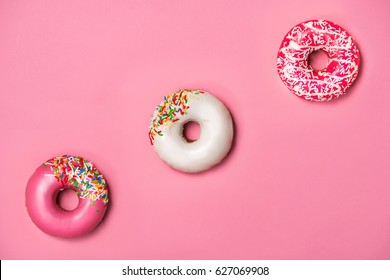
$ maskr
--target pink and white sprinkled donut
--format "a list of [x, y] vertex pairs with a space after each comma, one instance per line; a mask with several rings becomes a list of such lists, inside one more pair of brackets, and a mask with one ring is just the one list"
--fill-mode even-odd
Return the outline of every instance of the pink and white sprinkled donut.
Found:
[[[105, 180], [93, 164], [80, 157], [63, 155], [49, 160], [41, 165], [34, 173], [29, 180], [26, 189], [26, 206], [29, 214], [32, 220], [41, 230], [50, 235], [62, 237], [76, 237], [88, 233], [98, 225], [101, 221], [106, 212], [108, 200], [108, 187]], [[67, 188], [74, 190], [79, 198], [79, 203], [76, 209], [71, 211], [67, 211], [61, 208], [56, 201], [58, 193]]]
[[[360, 62], [360, 58], [359, 51], [352, 37], [341, 27], [331, 22], [324, 20], [311, 20], [299, 24], [292, 28], [283, 39], [277, 58], [277, 70], [284, 84], [296, 95], [307, 100], [314, 101], [328, 101], [343, 95], [356, 79]], [[318, 50], [322, 50], [327, 54], [329, 59], [326, 68], [321, 70], [314, 70], [308, 62], [309, 55], [313, 52]]]

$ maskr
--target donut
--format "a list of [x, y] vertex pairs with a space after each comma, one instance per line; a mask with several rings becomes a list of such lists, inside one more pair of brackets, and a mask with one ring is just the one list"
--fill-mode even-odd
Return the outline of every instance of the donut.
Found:
[[[97, 226], [101, 221], [106, 212], [108, 201], [108, 187], [106, 181], [96, 168], [92, 163], [80, 157], [65, 155], [52, 158], [39, 166], [30, 178], [27, 184], [26, 191], [26, 205], [28, 213], [35, 225], [47, 234], [60, 237], [74, 237], [83, 235], [89, 232]], [[71, 189], [75, 191], [79, 199], [79, 203], [75, 210], [69, 211], [62, 209], [56, 201], [59, 192], [66, 189]]]
[[[228, 110], [223, 103], [211, 94], [201, 90], [182, 90], [165, 96], [163, 101], [156, 108], [151, 119], [149, 131], [149, 139], [155, 150], [161, 159], [174, 169], [185, 172], [191, 173], [195, 173], [204, 171], [219, 163], [228, 153], [231, 147], [233, 136], [233, 126], [232, 119]], [[184, 125], [189, 122], [194, 122], [200, 125], [200, 135], [198, 139], [194, 141], [187, 140], [183, 135]]]
[[[337, 98], [345, 93], [355, 80], [357, 78], [360, 61], [360, 55], [356, 44], [351, 36], [343, 28], [336, 24], [325, 20], [311, 20], [299, 24], [292, 28], [283, 39], [277, 57], [277, 70], [281, 79], [288, 89], [298, 96], [307, 100], [314, 101], [328, 101]], [[309, 55], [313, 52], [318, 50], [322, 50], [328, 55], [328, 64], [324, 69], [318, 70], [313, 69], [308, 62]]]

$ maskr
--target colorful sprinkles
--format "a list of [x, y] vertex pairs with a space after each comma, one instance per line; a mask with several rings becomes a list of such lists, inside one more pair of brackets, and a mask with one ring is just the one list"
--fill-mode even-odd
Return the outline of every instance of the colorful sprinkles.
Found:
[[64, 156], [54, 157], [43, 164], [44, 167], [50, 167], [58, 181], [61, 182], [63, 186], [74, 187], [78, 190], [76, 193], [81, 199], [90, 199], [92, 202], [92, 206], [95, 204], [96, 200], [102, 199], [103, 204], [105, 205], [109, 202], [108, 195], [108, 186], [105, 180], [93, 164], [80, 157], [65, 155]]
[[200, 90], [190, 90], [184, 89], [172, 94], [165, 96], [163, 101], [157, 106], [154, 112], [150, 123], [149, 136], [150, 141], [152, 145], [156, 136], [163, 136], [163, 128], [170, 125], [179, 120], [181, 116], [185, 115], [190, 107], [188, 104], [188, 100], [192, 97], [201, 94], [205, 94], [205, 92]]

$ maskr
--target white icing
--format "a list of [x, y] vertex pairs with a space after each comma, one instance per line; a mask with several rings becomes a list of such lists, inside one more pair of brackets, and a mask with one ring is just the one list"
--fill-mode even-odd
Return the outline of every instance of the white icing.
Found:
[[[229, 112], [223, 103], [209, 93], [195, 95], [191, 95], [188, 101], [189, 108], [184, 116], [180, 116], [179, 120], [162, 129], [163, 136], [159, 136], [154, 139], [153, 145], [160, 158], [172, 167], [178, 170], [192, 173], [204, 171], [219, 163], [227, 154], [230, 150], [233, 137], [233, 126], [231, 117]], [[188, 142], [183, 136], [183, 126], [190, 121], [198, 123], [200, 127], [200, 136], [195, 142]]]

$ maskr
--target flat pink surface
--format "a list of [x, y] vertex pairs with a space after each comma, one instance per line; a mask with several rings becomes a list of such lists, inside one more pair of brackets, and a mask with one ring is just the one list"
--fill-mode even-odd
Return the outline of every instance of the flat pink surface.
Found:
[[[388, 1], [244, 1], [10, 1], [2, 0], [0, 4], [0, 198], [0, 259], [390, 259], [390, 101], [388, 68], [390, 64], [389, 48], [390, 6]], [[227, 105], [234, 118], [236, 129], [234, 148], [226, 160], [216, 168], [202, 174], [188, 175], [171, 169], [159, 159], [148, 139], [148, 127], [151, 114], [164, 95], [182, 88], [199, 88], [213, 93]], [[79, 155], [91, 160], [105, 176], [111, 188], [111, 205], [103, 222], [92, 234], [76, 239], [62, 239], [45, 235], [31, 221], [24, 206], [24, 194], [27, 181], [36, 168], [47, 159], [60, 154]], [[276, 71], [276, 55], [284, 35], [298, 22], [318, 18], [330, 20], [345, 28], [356, 40], [362, 54], [362, 65], [358, 79], [347, 95], [331, 103], [312, 103], [296, 98], [282, 83]]]

